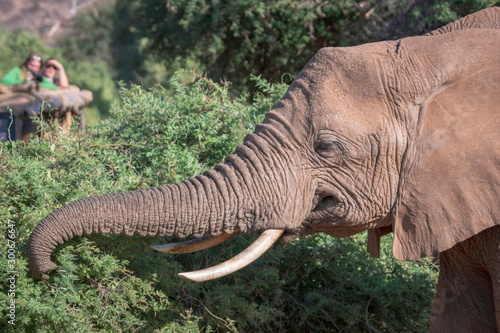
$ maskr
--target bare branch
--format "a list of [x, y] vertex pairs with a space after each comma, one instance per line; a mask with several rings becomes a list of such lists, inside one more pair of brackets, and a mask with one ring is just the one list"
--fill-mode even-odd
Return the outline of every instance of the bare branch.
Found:
[[59, 29], [65, 24], [75, 17], [81, 10], [93, 5], [97, 2], [102, 1], [100, 0], [91, 0], [82, 4], [78, 5], [76, 0], [72, 0], [71, 3], [71, 8], [68, 14], [61, 19], [56, 21], [49, 30], [45, 37], [49, 39], [52, 38]]

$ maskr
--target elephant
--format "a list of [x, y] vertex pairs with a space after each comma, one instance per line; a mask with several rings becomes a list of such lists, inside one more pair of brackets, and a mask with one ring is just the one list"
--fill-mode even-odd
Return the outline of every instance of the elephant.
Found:
[[368, 252], [378, 256], [380, 236], [393, 232], [393, 256], [402, 261], [440, 254], [440, 274], [429, 328], [429, 332], [500, 332], [500, 8], [492, 7], [467, 16], [425, 35], [347, 47], [328, 47], [320, 49], [299, 73], [283, 97], [225, 161], [200, 175], [179, 183], [142, 190], [93, 196], [72, 202], [52, 212], [37, 225], [30, 236], [27, 248], [30, 269], [36, 278], [48, 279], [47, 271], [57, 267], [50, 257], [56, 246], [73, 237], [98, 233], [114, 233], [202, 238], [185, 243], [156, 246], [161, 251], [183, 253], [205, 248], [227, 239], [236, 233], [253, 234], [264, 231], [248, 250], [228, 262], [204, 271], [183, 273], [185, 278], [202, 281], [228, 274], [246, 265], [263, 253], [276, 241], [289, 242], [296, 238], [321, 232], [336, 237], [347, 237], [368, 229]]

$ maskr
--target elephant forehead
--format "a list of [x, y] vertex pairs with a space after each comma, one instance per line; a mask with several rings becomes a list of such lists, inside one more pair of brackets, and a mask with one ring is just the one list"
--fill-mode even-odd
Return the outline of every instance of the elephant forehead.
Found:
[[376, 44], [367, 48], [326, 48], [319, 51], [299, 74], [275, 109], [290, 120], [293, 129], [306, 135], [310, 135], [317, 129], [329, 129], [337, 131], [344, 131], [346, 136], [368, 134], [378, 131], [390, 120], [390, 110], [388, 100], [388, 89], [384, 84], [387, 73], [390, 69], [386, 61], [386, 52], [382, 53], [380, 49], [388, 49], [386, 44]]
[[385, 96], [378, 94], [368, 87], [363, 91], [359, 88], [350, 90], [349, 84], [345, 84], [345, 80], [340, 80], [333, 77], [325, 80], [321, 83], [306, 81], [296, 83], [295, 87], [288, 92], [289, 96], [280, 102], [281, 110], [288, 117], [293, 128], [306, 134], [310, 134], [318, 130], [327, 129], [342, 133], [347, 136], [352, 137], [360, 135], [368, 135], [378, 131], [387, 124], [388, 114]]
[[335, 81], [330, 79], [324, 86], [317, 88], [321, 97], [311, 101], [309, 112], [309, 116], [312, 122], [311, 125], [317, 128], [326, 128], [338, 130], [346, 129], [361, 134], [369, 134], [380, 130], [387, 122], [388, 116], [386, 99], [384, 95], [378, 94], [372, 86], [366, 86], [362, 83], [355, 87], [348, 83], [339, 80]]

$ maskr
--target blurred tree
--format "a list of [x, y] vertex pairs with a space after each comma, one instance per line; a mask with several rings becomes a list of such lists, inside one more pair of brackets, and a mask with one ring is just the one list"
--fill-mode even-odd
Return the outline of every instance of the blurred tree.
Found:
[[[75, 84], [82, 89], [86, 89], [92, 91], [93, 95], [93, 102], [88, 106], [97, 108], [98, 115], [92, 115], [92, 117], [96, 117], [97, 119], [86, 117], [86, 122], [96, 123], [103, 117], [108, 116], [109, 111], [113, 103], [118, 100], [116, 83], [111, 76], [107, 66], [102, 62], [80, 61], [70, 61], [65, 64], [66, 70], [71, 84]], [[87, 106], [87, 114], [89, 108]]]
[[196, 59], [214, 80], [230, 80], [238, 90], [247, 90], [250, 86], [248, 79], [252, 73], [276, 81], [284, 73], [297, 73], [319, 48], [327, 46], [347, 46], [361, 43], [424, 33], [432, 29], [475, 11], [491, 6], [498, 2], [493, 0], [454, 0], [450, 1], [436, 0], [419, 1], [413, 0], [370, 0], [366, 1], [346, 0], [335, 1], [285, 0], [266, 2], [255, 0], [194, 0], [190, 1], [170, 0], [148, 0], [142, 1], [126, 0], [137, 4], [134, 8], [138, 33], [149, 40], [149, 50], [162, 55], [168, 65], [180, 59]]
[[4, 30], [0, 32], [0, 60], [0, 76], [4, 75], [11, 69], [20, 65], [26, 58], [30, 52], [37, 52], [44, 58], [53, 57], [60, 58], [61, 51], [58, 49], [51, 48], [45, 45], [41, 39], [34, 35], [25, 31], [21, 31], [10, 33]]
[[113, 12], [110, 18], [113, 24], [112, 30], [110, 31], [111, 41], [111, 54], [113, 59], [112, 64], [114, 68], [116, 78], [128, 83], [131, 82], [138, 83], [143, 81], [145, 74], [143, 64], [147, 55], [142, 52], [140, 37], [135, 34], [136, 19], [134, 14], [137, 6], [138, 1], [130, 1], [116, 1]]
[[[75, 0], [71, 0], [69, 10], [62, 15], [61, 16], [59, 12], [60, 17], [56, 18], [44, 36], [47, 40], [53, 37], [60, 29], [64, 25], [75, 17], [83, 10], [86, 8], [91, 7], [100, 0], [89, 0], [79, 3]], [[59, 7], [60, 9], [62, 7], [60, 1], [37, 1], [47, 11], [48, 7], [54, 11]]]
[[140, 4], [138, 14], [141, 24], [138, 28], [139, 32], [150, 40], [150, 49], [163, 55], [167, 62], [193, 57], [202, 64], [210, 77], [216, 80], [229, 80], [238, 88], [247, 85], [249, 76], [252, 73], [276, 80], [285, 72], [293, 72], [300, 68], [315, 52], [318, 48], [329, 45], [347, 45], [349, 39], [358, 39], [350, 34], [355, 28], [345, 26], [361, 24], [364, 9], [354, 1], [341, 1], [336, 4], [325, 2], [287, 0], [267, 3], [256, 0], [237, 1], [233, 0], [210, 0], [186, 1], [148, 0]]
[[114, 22], [111, 18], [113, 14], [115, 6], [115, 0], [110, 0], [85, 10], [70, 22], [71, 33], [58, 37], [56, 41], [58, 47], [62, 49], [65, 59], [77, 62], [83, 61], [98, 62], [103, 62], [109, 65], [113, 60], [111, 52], [111, 48], [112, 40], [110, 32], [113, 30]]
[[152, 54], [144, 50], [144, 38], [136, 33], [137, 20], [136, 16], [138, 1], [124, 0], [120, 1], [108, 0], [85, 10], [81, 15], [72, 20], [70, 25], [73, 32], [58, 39], [57, 44], [63, 51], [66, 59], [77, 62], [86, 61], [106, 64], [114, 80], [129, 83], [141, 83], [148, 87], [157, 83], [168, 84], [166, 65], [159, 59], [157, 54]]

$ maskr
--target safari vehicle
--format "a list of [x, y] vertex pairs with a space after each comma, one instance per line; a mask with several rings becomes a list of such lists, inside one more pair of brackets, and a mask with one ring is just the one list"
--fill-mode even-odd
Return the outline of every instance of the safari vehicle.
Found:
[[33, 121], [33, 117], [39, 117], [44, 121], [55, 121], [60, 123], [64, 133], [67, 132], [71, 126], [74, 118], [78, 117], [79, 125], [82, 130], [84, 129], [84, 115], [83, 108], [93, 100], [92, 92], [86, 90], [82, 90], [76, 86], [72, 85], [67, 88], [54, 90], [39, 89], [35, 86], [28, 83], [12, 86], [0, 84], [0, 141], [19, 140], [28, 142], [31, 134], [37, 132], [36, 124]]

